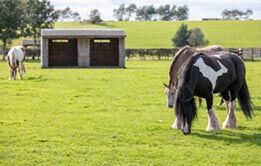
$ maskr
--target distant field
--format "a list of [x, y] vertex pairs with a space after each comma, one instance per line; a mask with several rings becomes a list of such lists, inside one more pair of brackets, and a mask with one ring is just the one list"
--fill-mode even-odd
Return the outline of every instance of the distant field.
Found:
[[[173, 122], [173, 109], [166, 109], [164, 91], [162, 81], [167, 81], [170, 61], [127, 61], [127, 69], [40, 69], [38, 62], [26, 62], [27, 74], [23, 80], [11, 81], [7, 80], [8, 76], [7, 62], [0, 62], [0, 78], [1, 82], [0, 91], [0, 165], [6, 166], [21, 165], [114, 165], [160, 165], [164, 166], [181, 165], [238, 165], [247, 166], [252, 165], [261, 166], [261, 102], [260, 98], [261, 94], [261, 77], [260, 62], [247, 62], [247, 80], [255, 107], [255, 119], [247, 121], [241, 111], [237, 109], [238, 124], [239, 128], [235, 130], [223, 130], [217, 133], [208, 133], [204, 131], [207, 125], [207, 116], [204, 105], [198, 111], [199, 115], [193, 126], [192, 135], [185, 136], [179, 131], [171, 130], [170, 126]], [[224, 107], [215, 107], [220, 122], [224, 122], [226, 113]]]
[[85, 24], [85, 25], [74, 22], [60, 22], [56, 23], [55, 28], [109, 28], [124, 29], [127, 35], [126, 42], [127, 48], [171, 48], [172, 46], [171, 39], [182, 22], [183, 23], [188, 24], [190, 28], [196, 27], [200, 27], [203, 31], [206, 37], [210, 42], [210, 44], [218, 44], [222, 45], [226, 47], [261, 47], [261, 21], [187, 21], [183, 22], [179, 21], [173, 22], [106, 22], [106, 24], [101, 26]]
[[[200, 27], [203, 31], [206, 37], [210, 41], [210, 45], [214, 44], [218, 44], [227, 47], [239, 47], [243, 48], [252, 47], [261, 47], [261, 20], [259, 21], [187, 21], [183, 22], [179, 21], [171, 22], [106, 22], [105, 24], [101, 25], [81, 24], [77, 22], [58, 22], [55, 24], [55, 28], [61, 28], [65, 29], [72, 28], [80, 29], [85, 28], [98, 29], [105, 28], [124, 29], [127, 35], [126, 42], [127, 48], [172, 48], [171, 38], [173, 37], [179, 26], [183, 23], [188, 24], [190, 28], [196, 27]], [[21, 40], [14, 40], [14, 45], [21, 45]]]

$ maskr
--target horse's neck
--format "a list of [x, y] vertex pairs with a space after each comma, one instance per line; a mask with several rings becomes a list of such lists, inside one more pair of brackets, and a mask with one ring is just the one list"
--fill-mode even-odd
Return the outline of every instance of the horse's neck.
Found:
[[176, 57], [175, 58], [172, 63], [170, 70], [170, 78], [169, 83], [171, 86], [171, 84], [175, 83], [176, 79], [177, 81], [179, 71], [182, 67], [183, 66], [189, 61], [194, 54], [196, 52], [189, 50], [191, 51], [188, 51], [183, 54], [179, 55]]

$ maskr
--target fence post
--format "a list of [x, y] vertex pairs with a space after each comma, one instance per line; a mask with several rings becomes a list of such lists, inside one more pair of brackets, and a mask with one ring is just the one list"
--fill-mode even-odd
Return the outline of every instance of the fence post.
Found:
[[255, 49], [251, 48], [251, 55], [252, 53], [251, 58], [253, 62], [254, 60], [254, 50]]

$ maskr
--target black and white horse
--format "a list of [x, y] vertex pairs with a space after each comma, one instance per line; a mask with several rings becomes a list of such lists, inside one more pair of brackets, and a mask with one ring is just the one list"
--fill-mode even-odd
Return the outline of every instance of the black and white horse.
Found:
[[185, 135], [191, 132], [192, 121], [196, 116], [196, 106], [194, 100], [194, 96], [198, 96], [206, 99], [207, 104], [208, 124], [206, 131], [215, 131], [220, 129], [219, 123], [213, 108], [213, 93], [220, 93], [226, 102], [227, 114], [227, 118], [223, 124], [223, 128], [237, 128], [235, 112], [235, 99], [237, 98], [244, 114], [247, 118], [251, 118], [253, 113], [248, 89], [245, 77], [245, 65], [241, 58], [235, 54], [223, 52], [214, 56], [208, 56], [202, 53], [194, 53], [186, 64], [182, 66], [179, 72], [178, 78], [176, 83], [168, 86], [175, 89], [174, 106], [175, 108], [176, 118], [172, 128], [181, 129]]
[[[183, 65], [187, 63], [187, 62], [191, 57], [194, 53], [202, 53], [209, 56], [212, 56], [222, 52], [228, 52], [228, 50], [223, 47], [219, 45], [212, 45], [207, 47], [201, 48], [197, 48], [186, 46], [180, 49], [175, 55], [172, 63], [170, 69], [170, 75], [174, 77], [172, 79], [170, 76], [169, 85], [175, 84], [175, 83], [177, 79], [176, 75], [177, 75], [180, 69]], [[165, 92], [167, 99], [167, 106], [168, 108], [172, 108], [174, 104], [174, 96], [173, 94], [175, 93], [173, 88], [164, 83], [163, 84], [166, 88], [166, 92]], [[201, 106], [202, 100], [199, 96], [199, 106]], [[218, 105], [222, 105], [223, 101], [222, 97]], [[169, 96], [171, 98], [172, 96], [172, 100], [169, 100]]]

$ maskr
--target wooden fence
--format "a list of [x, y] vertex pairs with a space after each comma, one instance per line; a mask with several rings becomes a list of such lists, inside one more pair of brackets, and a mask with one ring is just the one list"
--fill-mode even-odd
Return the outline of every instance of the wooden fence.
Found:
[[[168, 49], [162, 48], [160, 49], [126, 49], [126, 59], [129, 60], [167, 60], [172, 59], [175, 54], [179, 49], [179, 48]], [[251, 61], [257, 60], [261, 60], [261, 48], [226, 48], [230, 51], [240, 55], [242, 57], [247, 60], [253, 60]], [[27, 48], [26, 53], [27, 51], [27, 58], [31, 57], [34, 59], [35, 57], [39, 59], [40, 55], [40, 50], [39, 48], [35, 49], [31, 48]], [[1, 50], [1, 46], [0, 49], [0, 54], [2, 53]]]
[[[180, 48], [174, 48], [172, 49], [126, 49], [126, 59], [129, 60], [157, 60], [172, 59], [175, 54], [179, 49]], [[261, 48], [227, 48], [229, 51], [235, 53], [239, 55], [245, 59], [255, 61], [253, 60], [261, 59]]]

